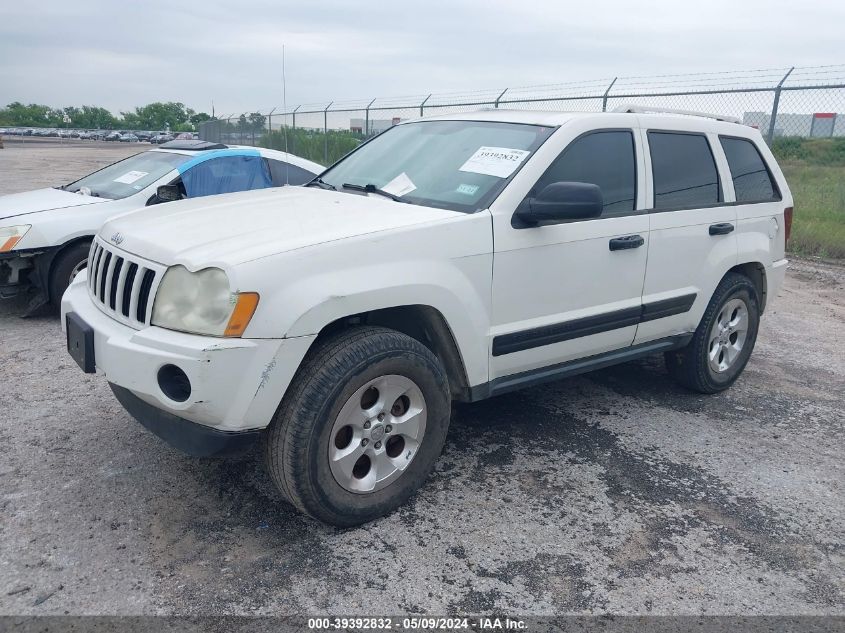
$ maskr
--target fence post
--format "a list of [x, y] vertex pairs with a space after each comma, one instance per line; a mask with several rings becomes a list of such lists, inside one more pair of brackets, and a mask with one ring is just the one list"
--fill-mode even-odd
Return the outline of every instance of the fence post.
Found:
[[271, 137], [272, 129], [272, 116], [275, 111], [276, 107], [274, 107], [269, 113], [267, 118], [268, 124], [268, 142]]
[[613, 86], [616, 82], [618, 77], [615, 77], [605, 91], [602, 98], [602, 112], [606, 112], [607, 101], [609, 93]]
[[327, 130], [328, 132], [327, 123], [327, 112], [330, 107], [333, 103], [333, 101], [328, 104], [324, 110], [324, 161], [328, 164], [328, 141]]
[[782, 87], [784, 83], [794, 69], [792, 66], [777, 85], [774, 92], [774, 96], [772, 110], [770, 117], [770, 122], [767, 137], [767, 141], [770, 146], [772, 142], [774, 134], [777, 114]]
[[494, 108], [498, 109], [501, 98], [503, 97], [509, 88], [505, 88], [498, 96], [495, 100], [494, 104]]
[[365, 125], [364, 132], [365, 138], [369, 136], [369, 116], [370, 108], [376, 99], [375, 97], [368, 105], [365, 110]]
[[432, 95], [430, 93], [422, 102], [420, 105], [420, 117], [424, 116], [424, 106], [425, 104], [429, 99]]
[[296, 128], [296, 113], [301, 106], [302, 105], [298, 105], [294, 110], [292, 113], [292, 129], [295, 130]]

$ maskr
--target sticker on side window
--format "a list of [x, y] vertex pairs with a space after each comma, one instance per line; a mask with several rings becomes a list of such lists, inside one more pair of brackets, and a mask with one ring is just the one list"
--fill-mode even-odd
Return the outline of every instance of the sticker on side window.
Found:
[[392, 180], [381, 188], [383, 190], [396, 196], [400, 197], [415, 190], [417, 188], [404, 171]]
[[131, 184], [142, 178], [148, 174], [148, 172], [138, 171], [133, 170], [126, 173], [119, 177], [114, 179], [113, 182], [125, 184]]
[[501, 178], [508, 178], [528, 155], [529, 151], [507, 148], [482, 146], [459, 168], [460, 171], [494, 176]]
[[479, 186], [475, 185], [465, 184], [461, 184], [457, 187], [456, 192], [458, 193], [471, 196], [475, 194], [478, 190]]

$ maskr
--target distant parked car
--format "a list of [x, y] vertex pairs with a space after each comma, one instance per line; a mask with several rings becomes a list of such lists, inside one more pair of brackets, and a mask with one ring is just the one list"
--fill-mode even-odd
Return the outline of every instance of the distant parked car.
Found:
[[201, 141], [175, 141], [168, 145], [136, 154], [64, 186], [8, 195], [0, 197], [0, 297], [12, 296], [22, 290], [34, 288], [38, 295], [31, 307], [51, 300], [57, 307], [62, 294], [72, 279], [86, 264], [92, 237], [106, 220], [115, 215], [143, 207], [180, 199], [265, 188], [305, 184], [324, 169], [321, 165], [293, 155], [267, 149], [235, 147]]
[[118, 141], [120, 140], [122, 136], [121, 132], [117, 131], [115, 131], [107, 134], [104, 138], [105, 141]]
[[129, 133], [120, 135], [119, 142], [139, 142], [139, 137], [133, 133]]
[[153, 144], [161, 144], [175, 140], [172, 135], [165, 133], [160, 133], [153, 136], [149, 141]]
[[134, 132], [139, 141], [149, 141], [152, 135], [152, 133], [151, 132], [142, 131], [138, 131]]

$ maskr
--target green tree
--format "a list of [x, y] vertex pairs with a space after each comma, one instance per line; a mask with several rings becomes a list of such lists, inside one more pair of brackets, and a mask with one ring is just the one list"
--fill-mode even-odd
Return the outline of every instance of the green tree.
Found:
[[204, 112], [196, 113], [190, 115], [189, 119], [192, 125], [198, 128], [199, 124], [212, 119], [211, 116]]
[[30, 104], [26, 105], [19, 102], [13, 102], [0, 111], [0, 120], [4, 121], [4, 125], [24, 127], [54, 127], [59, 125], [62, 120], [62, 111], [53, 109], [48, 106], [39, 104]]
[[247, 126], [251, 132], [252, 140], [252, 144], [255, 145], [256, 134], [260, 135], [263, 131], [266, 118], [265, 116], [257, 112], [249, 113]]
[[142, 128], [157, 129], [164, 129], [168, 125], [174, 129], [188, 120], [188, 116], [184, 104], [177, 102], [156, 102], [135, 109], [141, 122]]

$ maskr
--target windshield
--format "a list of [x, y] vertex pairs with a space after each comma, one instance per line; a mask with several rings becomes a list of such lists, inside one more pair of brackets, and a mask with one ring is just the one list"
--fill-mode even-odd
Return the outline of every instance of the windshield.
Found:
[[321, 182], [343, 191], [390, 196], [409, 203], [467, 212], [473, 212], [489, 206], [511, 177], [552, 132], [553, 128], [544, 126], [485, 121], [424, 121], [397, 125], [356, 150], [322, 175]]
[[188, 155], [167, 152], [147, 151], [130, 157], [106, 167], [64, 187], [68, 191], [77, 192], [84, 186], [86, 194], [109, 199], [122, 199], [134, 194], [148, 186], [192, 157]]

